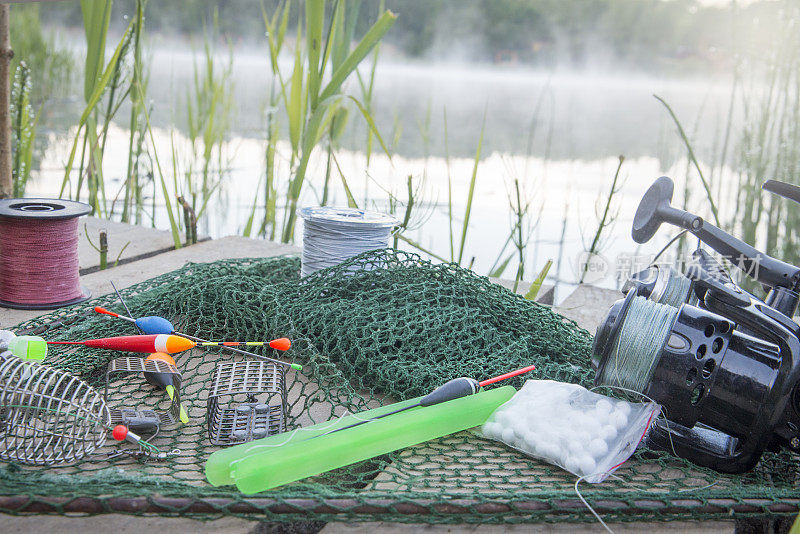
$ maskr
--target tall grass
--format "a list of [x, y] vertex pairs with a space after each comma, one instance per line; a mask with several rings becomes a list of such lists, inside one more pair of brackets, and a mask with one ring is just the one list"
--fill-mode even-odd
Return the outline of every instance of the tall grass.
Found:
[[668, 103], [664, 99], [657, 95], [653, 95], [655, 99], [659, 101], [666, 109], [672, 119], [685, 146], [687, 151], [687, 158], [695, 168], [705, 191], [712, 215], [717, 226], [721, 226], [719, 214], [709, 183], [705, 176], [696, 156], [693, 148], [686, 134], [680, 121]]
[[231, 76], [233, 61], [232, 50], [229, 45], [227, 59], [221, 62], [217, 60], [214, 43], [218, 38], [218, 19], [215, 11], [211, 32], [204, 32], [203, 55], [199, 64], [195, 62], [193, 76], [193, 84], [187, 95], [187, 132], [191, 147], [191, 154], [185, 174], [183, 186], [186, 193], [191, 199], [191, 206], [198, 219], [202, 217], [214, 192], [218, 190], [229, 165], [224, 159], [224, 144], [232, 121], [233, 93], [233, 84]]
[[770, 178], [800, 185], [800, 57], [797, 52], [800, 48], [800, 37], [796, 27], [800, 19], [800, 7], [787, 5], [783, 21], [774, 28], [776, 44], [771, 54], [760, 59], [766, 70], [741, 89], [741, 103], [743, 114], [743, 130], [736, 146], [735, 163], [739, 170], [739, 185], [733, 222], [744, 240], [750, 243], [759, 243], [769, 253], [794, 264], [800, 264], [800, 206], [776, 196], [760, 192], [762, 183]]
[[487, 109], [485, 109], [479, 137], [473, 164], [473, 168], [470, 180], [461, 235], [458, 251], [457, 262], [461, 266], [465, 246], [474, 197], [475, 188], [482, 148], [485, 130], [486, 117]]
[[132, 47], [133, 61], [129, 95], [130, 107], [128, 157], [126, 174], [124, 182], [124, 194], [121, 218], [122, 222], [130, 222], [134, 220], [137, 224], [141, 224], [141, 219], [144, 208], [142, 191], [144, 186], [142, 179], [143, 175], [145, 130], [143, 117], [148, 76], [143, 58], [144, 24], [144, 12], [147, 0], [136, 0], [136, 11], [133, 30]]
[[[772, 45], [770, 53], [758, 55], [756, 67], [749, 70], [751, 79], [744, 79], [742, 64], [736, 65], [726, 121], [718, 135], [720, 146], [711, 166], [711, 180], [707, 180], [686, 134], [672, 109], [663, 99], [656, 97], [666, 108], [677, 128], [679, 136], [687, 151], [687, 177], [692, 167], [699, 176], [717, 225], [729, 229], [744, 241], [769, 254], [794, 264], [800, 264], [800, 205], [762, 192], [761, 187], [766, 180], [772, 179], [800, 185], [800, 60], [800, 35], [797, 31], [800, 14], [799, 6], [784, 2], [779, 21], [771, 21]], [[717, 184], [718, 195], [729, 202], [731, 208], [724, 216], [718, 212], [711, 190], [714, 180]], [[761, 291], [759, 285], [740, 273], [733, 273], [747, 290], [757, 293]], [[724, 179], [737, 181], [732, 193], [725, 194], [721, 186]], [[688, 200], [691, 190], [688, 179], [684, 191], [684, 205]], [[726, 167], [731, 169], [733, 176], [722, 177]], [[740, 121], [735, 118], [740, 110], [742, 115]], [[727, 258], [736, 264], [737, 258]], [[746, 55], [740, 62], [747, 63]]]
[[31, 73], [32, 86], [30, 100], [38, 104], [54, 97], [63, 97], [68, 96], [75, 69], [75, 59], [71, 52], [57, 46], [53, 36], [46, 33], [40, 22], [40, 6], [38, 2], [25, 3], [16, 3], [10, 7], [10, 37], [14, 52], [11, 65], [11, 72], [15, 72], [21, 62], [25, 62]]
[[[276, 163], [277, 146], [280, 136], [279, 107], [282, 103], [284, 83], [280, 75], [278, 59], [283, 49], [288, 26], [291, 4], [287, 0], [280, 9], [276, 9], [270, 18], [262, 4], [262, 14], [267, 33], [270, 67], [274, 75], [271, 81], [267, 107], [265, 111], [266, 126], [265, 175], [263, 196], [264, 211], [259, 235], [274, 240], [278, 231], [277, 212], [277, 200], [278, 192], [277, 188]], [[245, 230], [245, 236], [249, 236], [249, 232]]]
[[[84, 176], [88, 176], [87, 185], [89, 201], [95, 213], [103, 214], [105, 210], [104, 195], [104, 183], [102, 174], [103, 150], [98, 133], [98, 104], [109, 87], [117, 87], [119, 81], [122, 57], [129, 44], [134, 20], [129, 23], [108, 62], [105, 61], [105, 48], [111, 9], [111, 0], [81, 0], [87, 48], [85, 65], [83, 95], [86, 105], [78, 121], [78, 126], [67, 161], [59, 195], [63, 196], [66, 191], [69, 195], [72, 188], [72, 173], [79, 144], [82, 140], [82, 147], [79, 170], [73, 197], [78, 200], [81, 196], [84, 180]], [[107, 111], [105, 118], [106, 126], [119, 108], [114, 99], [115, 91], [109, 91]]]
[[[93, 214], [105, 215], [105, 184], [103, 176], [103, 161], [107, 128], [115, 112], [115, 98], [121, 86], [122, 70], [122, 60], [130, 43], [130, 25], [119, 44], [119, 54], [111, 60], [105, 69], [105, 47], [112, 7], [112, 0], [81, 0], [87, 48], [84, 76], [84, 98], [88, 107], [96, 92], [107, 97], [106, 109], [103, 118], [104, 124], [101, 134], [97, 132], [101, 118], [99, 106], [95, 104], [87, 117], [85, 133], [81, 155], [77, 185], [76, 200], [79, 196], [85, 176], [88, 192], [88, 203], [92, 206]], [[106, 80], [102, 79], [105, 70], [111, 74]]]
[[13, 155], [12, 170], [13, 197], [20, 197], [24, 196], [27, 183], [30, 178], [38, 120], [41, 114], [41, 107], [38, 113], [34, 113], [31, 103], [31, 71], [23, 60], [17, 66], [13, 82], [11, 94], [11, 138]]
[[[282, 107], [288, 126], [291, 149], [290, 163], [291, 175], [287, 188], [281, 242], [292, 241], [296, 218], [297, 205], [302, 191], [311, 154], [323, 139], [330, 141], [331, 127], [337, 115], [341, 117], [339, 109], [349, 102], [353, 102], [387, 155], [388, 151], [376, 128], [372, 118], [359, 100], [342, 92], [344, 84], [393, 24], [396, 16], [389, 11], [385, 11], [351, 50], [351, 41], [345, 37], [349, 18], [354, 17], [353, 12], [347, 8], [348, 2], [337, 1], [332, 6], [326, 32], [325, 25], [325, 0], [306, 0], [304, 14], [298, 14], [297, 37], [291, 74], [282, 73], [278, 60], [282, 40], [275, 39], [286, 32], [278, 22], [288, 24], [289, 4], [283, 7], [287, 15], [282, 18], [265, 16], [271, 65], [280, 85]], [[330, 67], [330, 76], [325, 84], [324, 76]]]
[[585, 248], [587, 255], [583, 267], [579, 281], [581, 285], [584, 281], [586, 276], [593, 256], [597, 255], [603, 246], [603, 240], [609, 229], [613, 224], [617, 216], [617, 211], [613, 206], [614, 197], [618, 194], [621, 187], [619, 181], [620, 173], [624, 160], [624, 156], [619, 156], [618, 161], [618, 165], [612, 181], [611, 186], [607, 195], [604, 200], [602, 197], [598, 199], [598, 206], [603, 205], [602, 209], [598, 209], [598, 225], [593, 237], [590, 245]]

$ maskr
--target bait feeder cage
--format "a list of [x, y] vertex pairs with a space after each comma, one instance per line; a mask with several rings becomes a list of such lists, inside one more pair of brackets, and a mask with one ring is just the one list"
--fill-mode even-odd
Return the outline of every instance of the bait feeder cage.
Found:
[[[152, 409], [136, 407], [110, 407], [111, 425], [123, 424], [137, 434], [148, 435], [149, 440], [157, 435], [162, 427], [174, 424], [179, 420], [180, 410], [180, 397], [178, 393], [172, 397], [169, 412], [160, 412]], [[156, 359], [145, 359], [134, 357], [120, 357], [109, 362], [106, 372], [104, 398], [108, 403], [108, 395], [109, 385], [115, 375], [136, 374], [143, 374], [146, 380], [152, 374], [172, 375], [171, 383], [175, 385], [176, 391], [180, 389], [181, 374], [176, 367], [165, 361]]]
[[217, 365], [208, 398], [206, 422], [210, 442], [214, 445], [232, 445], [266, 437], [284, 431], [287, 408], [285, 375], [284, 368], [268, 361], [252, 360], [234, 362], [222, 362]]
[[85, 382], [59, 369], [20, 359], [8, 352], [2, 352], [0, 356], [0, 449], [0, 460], [38, 466], [50, 466], [70, 464], [92, 453], [104, 445], [109, 419], [109, 411], [103, 398], [97, 391]]
[[[638, 273], [625, 287], [627, 296], [614, 304], [597, 331], [592, 352], [597, 385], [620, 386], [638, 391], [663, 405], [668, 422], [657, 422], [648, 438], [648, 447], [667, 451], [720, 472], [741, 473], [753, 468], [765, 450], [777, 451], [783, 448], [800, 453], [800, 326], [791, 319], [797, 310], [800, 269], [768, 256], [692, 214], [670, 207], [674, 183], [664, 176], [653, 184], [641, 201], [633, 222], [633, 239], [639, 243], [649, 242], [663, 221], [684, 228], [745, 272], [769, 291], [763, 301], [739, 288], [709, 252], [698, 248], [684, 274], [667, 270]], [[763, 188], [800, 203], [800, 188], [770, 180]]]

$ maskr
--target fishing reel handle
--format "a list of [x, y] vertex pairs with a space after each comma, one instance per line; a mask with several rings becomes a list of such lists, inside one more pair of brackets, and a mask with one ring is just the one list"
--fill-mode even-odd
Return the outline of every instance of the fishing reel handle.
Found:
[[632, 238], [638, 243], [645, 243], [653, 237], [662, 223], [672, 224], [687, 230], [720, 254], [729, 259], [748, 276], [765, 285], [772, 287], [782, 287], [797, 291], [800, 284], [800, 268], [768, 256], [741, 240], [734, 237], [699, 217], [683, 210], [670, 206], [674, 189], [674, 183], [669, 177], [663, 176], [656, 180], [643, 197], [637, 209], [632, 226]]
[[792, 184], [774, 180], [768, 180], [762, 185], [762, 189], [768, 191], [781, 197], [795, 202], [800, 204], [800, 187]]

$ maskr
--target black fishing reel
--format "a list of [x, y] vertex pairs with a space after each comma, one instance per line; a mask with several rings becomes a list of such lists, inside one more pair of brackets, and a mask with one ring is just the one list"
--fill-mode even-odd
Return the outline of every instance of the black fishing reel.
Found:
[[[640, 244], [651, 239], [663, 221], [685, 228], [769, 290], [763, 301], [740, 289], [709, 253], [699, 248], [684, 274], [658, 269], [639, 274], [627, 285], [626, 299], [616, 302], [595, 335], [593, 360], [597, 383], [637, 391], [663, 405], [667, 421], [659, 421], [648, 438], [648, 445], [722, 472], [740, 473], [752, 468], [765, 450], [789, 449], [800, 452], [800, 326], [791, 319], [797, 310], [800, 269], [768, 256], [692, 214], [670, 207], [673, 185], [670, 179], [662, 176], [648, 189], [635, 215], [632, 236]], [[768, 189], [800, 202], [800, 188], [791, 191], [773, 184]]]

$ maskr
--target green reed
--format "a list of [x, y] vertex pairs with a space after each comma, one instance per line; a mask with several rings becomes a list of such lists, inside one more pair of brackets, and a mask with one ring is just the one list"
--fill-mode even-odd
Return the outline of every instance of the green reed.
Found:
[[[304, 14], [298, 14], [297, 36], [291, 73], [287, 76], [280, 68], [278, 56], [288, 23], [290, 6], [287, 2], [280, 11], [286, 16], [264, 16], [268, 40], [271, 66], [280, 86], [281, 109], [286, 118], [291, 149], [289, 182], [287, 186], [281, 242], [292, 241], [296, 218], [297, 205], [302, 191], [311, 154], [324, 139], [330, 142], [331, 128], [337, 116], [341, 119], [340, 109], [349, 102], [354, 103], [384, 151], [388, 151], [370, 115], [358, 99], [342, 93], [344, 84], [393, 24], [396, 16], [389, 11], [385, 11], [351, 50], [351, 41], [347, 36], [348, 20], [354, 16], [344, 0], [335, 2], [331, 8], [327, 32], [325, 26], [325, 0], [306, 0]], [[322, 79], [330, 67], [330, 78]]]

